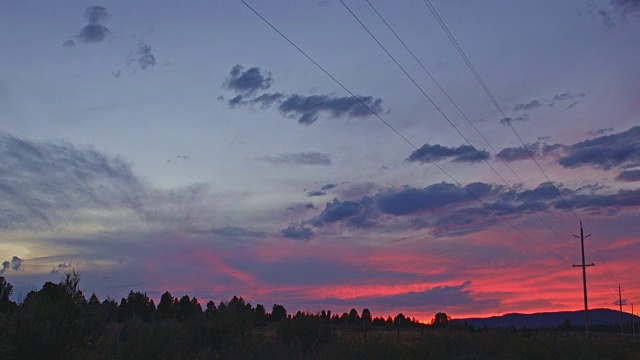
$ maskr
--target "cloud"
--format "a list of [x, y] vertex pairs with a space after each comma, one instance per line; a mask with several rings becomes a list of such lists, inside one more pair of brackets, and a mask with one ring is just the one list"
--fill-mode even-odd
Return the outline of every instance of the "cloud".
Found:
[[280, 93], [265, 93], [250, 100], [249, 102], [252, 104], [260, 104], [263, 109], [269, 108], [271, 106], [276, 102], [282, 100], [285, 96], [284, 94]]
[[312, 239], [315, 235], [312, 229], [306, 227], [302, 224], [294, 224], [282, 230], [281, 233], [285, 238], [288, 238], [301, 241], [308, 241]]
[[434, 145], [425, 144], [420, 148], [412, 153], [406, 160], [409, 162], [419, 162], [426, 163], [432, 161], [436, 161], [451, 158], [455, 162], [463, 162], [474, 163], [490, 158], [490, 154], [484, 150], [477, 150], [469, 145], [463, 145], [456, 147], [446, 147], [438, 144]]
[[474, 200], [468, 192], [469, 186], [473, 187], [473, 185], [468, 185], [465, 189], [453, 184], [442, 182], [442, 183], [430, 185], [421, 189], [413, 188], [409, 188], [398, 191], [390, 191], [376, 196], [376, 205], [383, 213], [399, 216], [437, 209], [452, 204], [466, 203]]
[[148, 68], [153, 68], [156, 64], [156, 57], [151, 53], [152, 49], [150, 45], [143, 43], [142, 41], [138, 43], [136, 53], [137, 57], [135, 59], [140, 69], [145, 70]]
[[0, 274], [2, 274], [6, 272], [6, 271], [10, 269], [14, 271], [20, 271], [22, 266], [23, 260], [17, 256], [13, 256], [11, 260], [12, 261], [4, 261], [2, 264], [2, 269], [0, 270]]
[[608, 29], [609, 29], [613, 28], [614, 24], [613, 19], [612, 21], [611, 17], [608, 12], [603, 9], [599, 9], [596, 14], [596, 16], [600, 18], [602, 21], [604, 26]]
[[265, 90], [269, 88], [273, 82], [272, 74], [269, 72], [264, 72], [258, 67], [254, 67], [244, 70], [244, 67], [240, 65], [235, 65], [230, 72], [223, 86], [227, 89], [235, 92], [239, 95], [249, 96], [254, 94], [257, 90]]
[[624, 15], [626, 15], [640, 12], [640, 0], [611, 0], [611, 3], [614, 8], [619, 11]]
[[524, 114], [524, 115], [513, 118], [514, 117], [509, 117], [501, 119], [500, 122], [501, 124], [506, 125], [512, 122], [520, 122], [529, 121], [530, 119], [528, 114]]
[[0, 164], [0, 202], [7, 205], [0, 208], [0, 229], [49, 228], [69, 215], [91, 209], [127, 208], [140, 213], [145, 190], [144, 186], [133, 173], [129, 164], [120, 158], [107, 156], [90, 148], [79, 148], [67, 143], [55, 143], [22, 139], [0, 132], [0, 156], [3, 160]]
[[76, 44], [75, 43], [73, 40], [68, 40], [64, 42], [63, 42], [62, 46], [65, 47], [75, 47]]
[[319, 219], [325, 223], [330, 223], [347, 219], [355, 216], [359, 214], [363, 210], [363, 206], [359, 202], [343, 201], [339, 201], [335, 198], [332, 203], [327, 203], [325, 208], [319, 216]]
[[567, 108], [567, 109], [572, 107], [579, 103], [575, 100], [583, 98], [587, 95], [584, 93], [576, 93], [566, 92], [564, 93], [555, 95], [549, 103], [548, 105], [549, 107], [553, 107], [556, 103], [568, 101], [571, 101], [571, 103]]
[[321, 187], [321, 190], [329, 190], [338, 186], [338, 185], [330, 183], [331, 184], [327, 184]]
[[342, 226], [349, 229], [364, 229], [377, 228], [381, 231], [416, 230], [427, 229], [431, 235], [437, 237], [466, 235], [485, 229], [499, 222], [501, 217], [518, 217], [530, 215], [532, 210], [541, 211], [553, 209], [567, 211], [563, 200], [558, 197], [558, 191], [573, 208], [583, 209], [593, 216], [612, 216], [623, 210], [640, 206], [640, 190], [622, 190], [612, 194], [607, 187], [596, 185], [587, 185], [573, 190], [560, 184], [543, 183], [533, 189], [517, 188], [509, 189], [503, 186], [480, 182], [470, 183], [463, 187], [443, 182], [422, 188], [391, 189], [358, 199], [346, 200], [335, 199], [327, 204], [321, 214], [299, 223], [298, 228], [291, 228], [291, 234], [297, 234], [306, 224], [321, 232], [325, 225], [331, 225], [330, 231], [334, 232]]
[[331, 157], [327, 154], [316, 152], [302, 152], [298, 153], [291, 153], [283, 154], [276, 156], [267, 156], [259, 158], [264, 161], [276, 164], [297, 165], [322, 166], [331, 166]]
[[105, 20], [109, 17], [109, 12], [105, 7], [99, 6], [90, 6], [85, 9], [85, 17], [88, 22], [94, 24], [99, 23]]
[[595, 130], [592, 130], [588, 131], [588, 134], [592, 136], [603, 135], [607, 133], [613, 132], [614, 130], [614, 129], [610, 127], [608, 128], [603, 128]]
[[311, 191], [307, 192], [307, 196], [309, 197], [313, 197], [322, 196], [326, 195], [326, 193], [322, 191], [314, 190], [316, 191]]
[[67, 269], [73, 266], [72, 262], [70, 260], [69, 262], [61, 263], [60, 263], [49, 272], [52, 274], [60, 274], [64, 272]]
[[[101, 23], [109, 17], [109, 12], [105, 7], [99, 6], [92, 6], [85, 9], [85, 17], [88, 22], [80, 31], [78, 38], [85, 43], [98, 43], [104, 41], [110, 30]], [[68, 40], [65, 44], [70, 44]]]
[[82, 42], [87, 43], [98, 43], [103, 42], [109, 32], [108, 28], [100, 24], [88, 24], [83, 27], [78, 35], [78, 37]]
[[620, 181], [629, 182], [633, 182], [640, 181], [640, 170], [626, 170], [621, 172], [616, 176], [616, 180]]
[[309, 96], [299, 95], [291, 95], [278, 106], [281, 113], [289, 117], [297, 118], [299, 123], [305, 125], [313, 124], [317, 120], [320, 113], [327, 113], [334, 118], [339, 118], [345, 115], [352, 117], [363, 117], [371, 115], [370, 109], [375, 113], [383, 113], [382, 102], [380, 98], [375, 99], [370, 96], [356, 96], [359, 98], [349, 97], [333, 97], [326, 95], [313, 95]]
[[514, 108], [514, 111], [526, 111], [533, 110], [542, 106], [544, 106], [538, 100], [534, 100], [530, 102], [525, 104], [516, 104]]
[[258, 66], [247, 69], [238, 64], [233, 67], [223, 84], [223, 88], [235, 92], [236, 96], [228, 100], [228, 105], [233, 108], [239, 106], [258, 105], [263, 109], [276, 105], [282, 115], [291, 118], [296, 118], [300, 124], [309, 125], [317, 121], [321, 114], [326, 114], [333, 118], [340, 118], [345, 116], [354, 117], [361, 117], [370, 116], [372, 111], [377, 114], [384, 112], [382, 105], [382, 99], [363, 95], [339, 97], [323, 94], [319, 95], [285, 94], [278, 92], [257, 94], [259, 91], [269, 89], [274, 81], [271, 72], [261, 70]]
[[267, 232], [254, 231], [248, 230], [240, 227], [232, 226], [226, 226], [224, 227], [216, 228], [212, 230], [212, 233], [225, 237], [238, 238], [242, 237], [245, 238], [261, 238], [267, 235]]
[[565, 148], [566, 152], [559, 160], [559, 164], [566, 168], [573, 168], [586, 165], [606, 170], [616, 167], [625, 166], [632, 166], [640, 164], [640, 125], [619, 133], [602, 136], [576, 143]]
[[23, 260], [16, 256], [13, 256], [11, 262], [11, 269], [15, 271], [17, 271], [21, 270], [21, 265], [22, 267]]

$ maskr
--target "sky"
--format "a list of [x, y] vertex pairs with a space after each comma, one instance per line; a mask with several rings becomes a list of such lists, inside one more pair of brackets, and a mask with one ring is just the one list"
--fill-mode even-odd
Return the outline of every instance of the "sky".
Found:
[[48, 2], [27, 0], [1, 2], [0, 8], [0, 153], [0, 274], [13, 284], [15, 301], [74, 267], [81, 270], [84, 293], [119, 300], [131, 290], [145, 292], [157, 301], [164, 291], [220, 302], [237, 295], [254, 304], [283, 304], [289, 312], [331, 310], [336, 313], [369, 308], [374, 316], [403, 314], [427, 322], [439, 311], [455, 318], [583, 309], [581, 264], [580, 221], [584, 225], [586, 262], [597, 264], [587, 269], [590, 308], [616, 308], [618, 284], [627, 303], [640, 302], [638, 259], [640, 252], [640, 46], [640, 2], [636, 0], [568, 1], [521, 1], [431, 0], [431, 4], [496, 101], [485, 92], [424, 1], [340, 0], [304, 1], [191, 1], [186, 5], [171, 1]]

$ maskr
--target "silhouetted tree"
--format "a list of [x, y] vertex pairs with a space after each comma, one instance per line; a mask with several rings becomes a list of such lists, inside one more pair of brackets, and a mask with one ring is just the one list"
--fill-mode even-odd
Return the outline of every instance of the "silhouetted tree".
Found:
[[371, 312], [369, 311], [370, 310], [366, 308], [362, 310], [361, 319], [362, 322], [368, 323], [372, 321], [372, 319]]
[[176, 317], [176, 310], [174, 306], [174, 299], [172, 295], [169, 291], [166, 291], [161, 297], [160, 301], [157, 307], [157, 310], [161, 319], [172, 319]]
[[10, 297], [13, 291], [13, 285], [6, 281], [4, 277], [0, 276], [0, 312], [6, 313], [10, 311], [11, 309], [15, 307], [15, 303], [10, 300]]
[[264, 324], [266, 320], [266, 310], [262, 304], [257, 304], [254, 310], [254, 323], [259, 326]]
[[206, 305], [205, 315], [208, 317], [213, 317], [216, 312], [217, 308], [214, 301], [210, 300]]
[[272, 310], [270, 318], [271, 321], [277, 321], [281, 319], [283, 319], [287, 317], [287, 312], [284, 306], [278, 304], [274, 304], [272, 308]]
[[349, 323], [354, 324], [358, 322], [359, 318], [358, 314], [356, 309], [352, 308], [349, 313], [348, 315], [348, 319]]
[[149, 321], [154, 319], [156, 308], [153, 300], [148, 297], [146, 293], [134, 292], [132, 289], [127, 297], [122, 299], [119, 308], [121, 319], [133, 318], [135, 315], [144, 321]]
[[445, 327], [449, 324], [450, 318], [444, 313], [437, 313], [432, 321], [432, 325], [436, 327]]

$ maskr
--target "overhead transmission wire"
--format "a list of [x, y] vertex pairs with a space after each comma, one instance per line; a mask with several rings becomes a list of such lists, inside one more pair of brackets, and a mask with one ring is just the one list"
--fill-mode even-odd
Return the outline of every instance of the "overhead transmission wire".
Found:
[[[503, 118], [514, 134], [517, 137], [529, 156], [534, 162], [538, 168], [553, 188], [556, 194], [561, 200], [565, 206], [572, 214], [576, 220], [581, 221], [573, 209], [562, 195], [556, 186], [552, 182], [531, 151], [506, 115], [501, 107], [468, 58], [434, 7], [429, 0], [423, 0], [423, 1], [460, 55], [473, 74], [476, 79], [490, 99]], [[606, 270], [615, 282], [615, 277], [607, 268]], [[599, 254], [599, 251], [593, 240], [592, 242], [596, 250], [596, 254]]]
[[361, 99], [330, 73], [290, 39], [244, 0], [239, 0], [250, 10], [304, 56], [363, 106], [373, 115], [396, 134], [409, 145], [424, 157], [428, 162], [432, 164], [453, 181], [462, 189], [463, 189], [479, 202], [491, 211], [498, 218], [512, 227], [523, 236], [562, 260], [571, 263], [566, 257], [553, 251], [530, 236], [507, 219], [499, 215], [491, 206], [465, 187], [454, 177], [443, 168], [433, 161], [422, 151], [384, 119]]
[[[468, 117], [448, 93], [427, 69], [414, 53], [373, 5], [369, 0], [365, 0], [371, 8], [413, 58], [418, 63], [422, 69], [454, 106], [462, 116], [480, 136], [493, 152], [497, 154], [498, 152]], [[578, 250], [572, 246], [549, 225], [528, 202], [523, 199], [518, 193], [498, 172], [480, 153], [466, 138], [468, 144], [473, 147], [476, 152], [480, 157], [494, 172], [527, 208], [559, 239], [573, 251]], [[522, 184], [524, 182], [508, 163], [504, 159], [498, 158]], [[448, 123], [458, 130], [456, 126], [450, 121]], [[555, 218], [550, 212], [549, 215]], [[367, 30], [372, 37], [372, 33]], [[355, 14], [351, 12], [356, 18]], [[360, 22], [365, 28], [364, 24]]]
[[491, 92], [469, 60], [464, 52], [448, 29], [446, 25], [430, 2], [429, 0], [423, 0], [425, 4], [429, 9], [451, 42], [457, 50], [477, 80], [497, 109], [505, 121], [506, 124], [510, 127], [514, 134], [519, 140], [529, 156], [533, 161], [555, 191], [556, 195], [560, 198], [568, 210], [572, 213], [576, 220], [580, 221], [580, 219], [550, 179], [531, 151], [504, 112]]

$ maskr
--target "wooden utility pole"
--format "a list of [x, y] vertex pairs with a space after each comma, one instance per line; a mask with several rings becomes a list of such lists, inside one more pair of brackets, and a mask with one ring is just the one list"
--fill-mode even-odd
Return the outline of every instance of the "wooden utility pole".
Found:
[[621, 288], [619, 284], [619, 288], [618, 290], [619, 294], [619, 298], [620, 316], [621, 336], [624, 341], [624, 336], [623, 317], [623, 313], [622, 306], [627, 304], [623, 304], [621, 296]]
[[634, 307], [632, 302], [631, 307], [631, 313], [632, 331], [632, 338], [634, 339], [636, 338], [635, 331], [635, 322]]
[[[587, 340], [589, 337], [589, 330], [588, 309], [587, 293], [586, 272], [586, 266], [596, 266], [592, 263], [588, 264], [585, 264], [584, 242], [584, 238], [591, 236], [591, 233], [585, 236], [583, 230], [582, 222], [580, 220], [580, 235], [579, 237], [581, 241], [581, 247], [582, 261], [581, 265], [572, 264], [574, 265], [571, 267], [582, 267], [583, 283], [584, 302], [585, 312], [585, 335]], [[579, 236], [574, 235], [575, 238]]]

